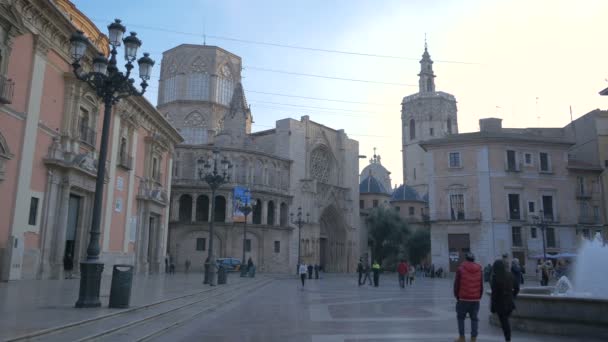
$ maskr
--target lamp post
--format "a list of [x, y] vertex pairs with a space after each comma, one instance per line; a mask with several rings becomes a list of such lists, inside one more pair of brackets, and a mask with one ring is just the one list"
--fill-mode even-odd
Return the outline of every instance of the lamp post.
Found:
[[[216, 261], [213, 250], [213, 236], [215, 209], [215, 194], [217, 189], [222, 185], [230, 181], [230, 176], [227, 171], [232, 168], [232, 164], [228, 161], [226, 157], [220, 160], [219, 157], [220, 150], [215, 148], [210, 159], [206, 160], [200, 159], [198, 161], [199, 167], [198, 171], [200, 180], [204, 181], [208, 184], [212, 191], [211, 202], [211, 214], [209, 222], [209, 239], [208, 260], [209, 266], [205, 275], [205, 281], [211, 286], [215, 286], [216, 266]], [[218, 171], [218, 165], [220, 163], [221, 171]]]
[[294, 221], [294, 214], [290, 212], [291, 222], [291, 223], [296, 224], [297, 224], [298, 228], [298, 264], [297, 262], [298, 268], [301, 263], [301, 233], [302, 225], [309, 222], [310, 213], [306, 213], [306, 219], [305, 221], [303, 220], [302, 209], [301, 207], [298, 207], [298, 212], [296, 216], [296, 219]]
[[539, 226], [541, 230], [542, 239], [543, 253], [543, 263], [545, 263], [547, 258], [546, 253], [545, 233], [546, 225], [544, 218], [543, 210], [539, 210], [540, 215], [535, 217], [537, 226]]
[[240, 277], [246, 277], [247, 273], [246, 263], [245, 259], [246, 249], [246, 239], [247, 225], [248, 215], [255, 209], [255, 205], [250, 204], [250, 191], [246, 189], [245, 194], [245, 202], [239, 205], [238, 209], [244, 214], [245, 218], [244, 222], [243, 235], [242, 258], [240, 269]]
[[[99, 243], [101, 214], [109, 132], [113, 105], [122, 99], [131, 96], [142, 96], [147, 88], [154, 62], [146, 52], [138, 61], [141, 92], [134, 87], [134, 80], [130, 78], [138, 50], [142, 43], [133, 31], [128, 37], [121, 39], [127, 28], [122, 25], [120, 20], [116, 20], [108, 26], [109, 34], [109, 42], [111, 47], [110, 60], [101, 54], [93, 59], [92, 71], [84, 72], [80, 63], [90, 43], [81, 31], [75, 31], [70, 40], [70, 54], [73, 59], [72, 68], [77, 79], [87, 83], [103, 101], [104, 107], [104, 113], [101, 140], [97, 170], [96, 183], [91, 226], [86, 260], [80, 264], [81, 275], [79, 297], [75, 305], [77, 308], [100, 307], [99, 295], [101, 276], [104, 264], [99, 261], [100, 247]], [[117, 66], [117, 49], [121, 44], [121, 40], [124, 45], [124, 53], [126, 73], [120, 72]]]

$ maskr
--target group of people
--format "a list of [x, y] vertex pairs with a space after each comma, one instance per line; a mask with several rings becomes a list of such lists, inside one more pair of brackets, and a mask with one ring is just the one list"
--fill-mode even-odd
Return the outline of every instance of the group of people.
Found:
[[370, 285], [372, 285], [372, 278], [370, 273], [373, 273], [373, 283], [374, 287], [379, 287], [379, 276], [381, 268], [379, 263], [376, 260], [370, 267], [369, 263], [363, 264], [363, 260], [360, 258], [357, 266], [358, 280], [358, 286], [364, 285], [368, 280]]
[[515, 299], [523, 282], [523, 268], [519, 265], [519, 261], [515, 259], [509, 263], [507, 254], [496, 260], [490, 268], [486, 267], [482, 273], [482, 266], [476, 263], [474, 253], [467, 253], [464, 261], [459, 267], [456, 273], [453, 289], [454, 295], [457, 301], [456, 307], [459, 335], [455, 342], [465, 342], [465, 331], [464, 322], [467, 314], [471, 321], [471, 342], [477, 341], [478, 331], [478, 320], [479, 304], [483, 294], [483, 287], [484, 279], [491, 284], [491, 303], [490, 310], [497, 315], [506, 341], [511, 341], [511, 331], [509, 318], [515, 307]]
[[303, 263], [298, 266], [298, 273], [299, 273], [303, 289], [305, 285], [306, 278], [308, 275], [308, 279], [313, 279], [313, 272], [314, 270], [315, 279], [319, 279], [319, 273], [322, 269], [322, 267], [321, 266], [317, 264], [313, 265], [311, 264], [307, 265]]

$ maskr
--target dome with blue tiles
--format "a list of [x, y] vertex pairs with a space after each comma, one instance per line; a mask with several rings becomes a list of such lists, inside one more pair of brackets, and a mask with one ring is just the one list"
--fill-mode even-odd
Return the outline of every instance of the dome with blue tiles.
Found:
[[[392, 189], [391, 182], [390, 173], [381, 163], [381, 159], [380, 155], [376, 153], [376, 148], [374, 148], [374, 152], [373, 157], [369, 160], [369, 164], [363, 169], [360, 175], [360, 185], [367, 181], [369, 183], [379, 183], [382, 189], [384, 189], [382, 193], [390, 194]], [[370, 184], [366, 184], [366, 189], [374, 186]], [[361, 189], [360, 193], [369, 192], [367, 190], [363, 192]], [[367, 180], [370, 176], [374, 180]]]
[[380, 193], [389, 194], [389, 190], [388, 192], [384, 186], [383, 186], [381, 182], [371, 175], [369, 175], [364, 179], [362, 180], [359, 186], [359, 190], [360, 194], [369, 193]]
[[401, 185], [395, 189], [391, 197], [391, 201], [429, 201], [425, 200], [426, 194], [424, 197], [420, 196], [416, 190], [412, 187], [407, 185]]

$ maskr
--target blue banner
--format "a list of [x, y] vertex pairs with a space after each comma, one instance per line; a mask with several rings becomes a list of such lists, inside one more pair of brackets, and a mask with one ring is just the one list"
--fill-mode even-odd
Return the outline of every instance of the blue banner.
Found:
[[237, 186], [234, 188], [233, 199], [233, 222], [245, 222], [245, 217], [244, 213], [239, 210], [239, 207], [246, 205], [251, 205], [251, 195], [249, 189], [243, 187]]

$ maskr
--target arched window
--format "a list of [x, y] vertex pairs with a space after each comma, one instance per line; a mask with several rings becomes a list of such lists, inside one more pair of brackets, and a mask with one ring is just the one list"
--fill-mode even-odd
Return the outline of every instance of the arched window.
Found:
[[242, 184], [246, 184], [247, 182], [247, 177], [248, 163], [246, 159], [245, 158], [241, 158], [239, 162], [239, 164], [236, 169], [237, 175], [237, 183]]
[[214, 221], [215, 222], [224, 222], [226, 217], [226, 201], [225, 197], [221, 196], [216, 196], [215, 199]]
[[416, 138], [415, 129], [415, 120], [413, 119], [411, 119], [409, 125], [410, 140], [412, 140]]
[[274, 215], [274, 210], [275, 210], [273, 201], [269, 201], [268, 203], [267, 210], [267, 224], [270, 225], [274, 225], [275, 218]]
[[218, 100], [217, 98], [218, 103], [229, 106], [232, 99], [232, 95], [234, 90], [234, 84], [232, 76], [229, 68], [225, 63], [220, 69], [220, 74], [217, 81], [217, 94]]
[[256, 160], [255, 164], [254, 177], [253, 183], [256, 184], [263, 184], [263, 170], [264, 170], [262, 161], [260, 160]]
[[10, 151], [7, 143], [3, 135], [0, 132], [0, 181], [4, 180], [7, 161], [10, 160], [13, 156]]
[[192, 218], [192, 197], [189, 195], [185, 194], [180, 197], [179, 202], [179, 221], [184, 222], [190, 222]]
[[120, 150], [119, 154], [122, 160], [126, 155], [127, 144], [127, 140], [124, 136], [123, 138], [122, 136], [120, 146]]
[[262, 219], [262, 204], [261, 200], [257, 199], [255, 203], [255, 206], [253, 212], [252, 223], [255, 224], [261, 224]]
[[448, 134], [451, 134], [452, 132], [452, 125], [451, 118], [448, 118], [447, 121], [447, 130]]
[[208, 222], [209, 220], [209, 197], [205, 195], [201, 195], [197, 198], [196, 207], [196, 221], [203, 222]]
[[209, 74], [205, 72], [193, 72], [187, 76], [186, 100], [194, 100], [205, 101], [209, 100]]
[[427, 82], [427, 90], [428, 92], [432, 92], [433, 91], [432, 87], [433, 88], [432, 82], [433, 81], [429, 80]]
[[177, 75], [174, 75], [170, 77], [163, 80], [162, 84], [163, 90], [163, 103], [174, 101], [177, 99], [177, 79], [178, 81]]

